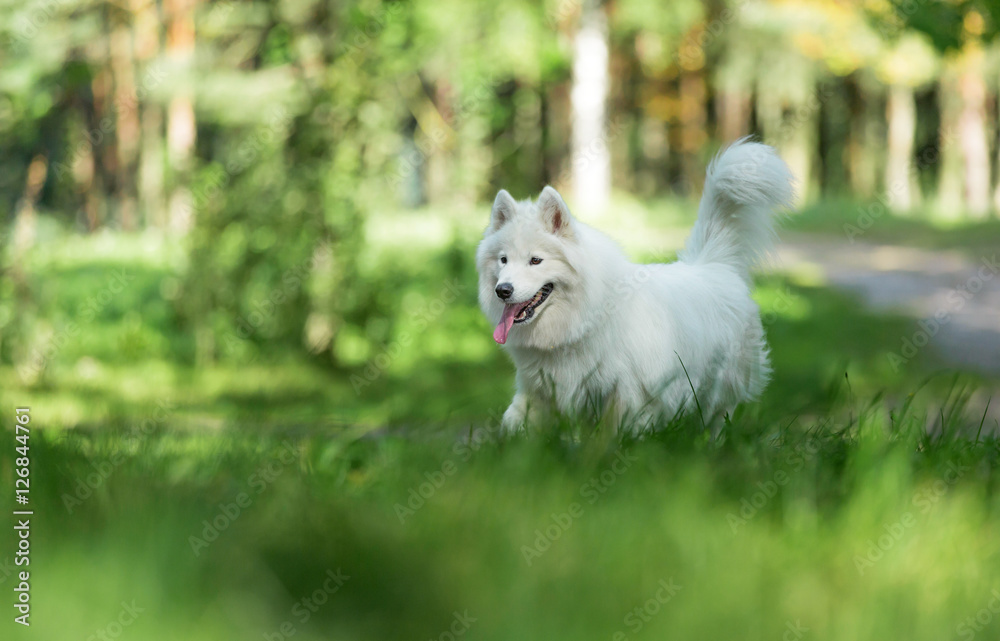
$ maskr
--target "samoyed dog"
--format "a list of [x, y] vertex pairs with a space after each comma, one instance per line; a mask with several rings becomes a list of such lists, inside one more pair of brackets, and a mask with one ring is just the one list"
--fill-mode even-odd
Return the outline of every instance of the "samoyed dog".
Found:
[[786, 165], [771, 147], [742, 139], [721, 153], [709, 166], [696, 223], [677, 263], [634, 265], [611, 238], [574, 218], [559, 192], [547, 185], [536, 202], [516, 200], [504, 189], [495, 198], [488, 227], [476, 253], [480, 306], [494, 327], [493, 339], [507, 350], [516, 367], [516, 392], [501, 422], [506, 433], [537, 422], [553, 409], [565, 415], [595, 419], [609, 412], [617, 428], [640, 433], [683, 412], [698, 412], [706, 426], [740, 403], [758, 398], [772, 373], [758, 307], [751, 297], [751, 269], [769, 254], [775, 239], [773, 220], [777, 210], [792, 206], [794, 181]]

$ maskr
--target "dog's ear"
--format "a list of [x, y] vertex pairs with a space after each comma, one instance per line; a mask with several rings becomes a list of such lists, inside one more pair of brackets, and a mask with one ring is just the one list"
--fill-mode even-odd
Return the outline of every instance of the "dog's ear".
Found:
[[544, 224], [553, 234], [567, 236], [571, 235], [571, 215], [567, 206], [558, 192], [550, 186], [546, 186], [541, 193], [537, 202], [537, 206]]
[[516, 202], [507, 190], [501, 189], [498, 193], [494, 201], [491, 213], [491, 217], [489, 227], [489, 231], [497, 231], [514, 216], [517, 206]]

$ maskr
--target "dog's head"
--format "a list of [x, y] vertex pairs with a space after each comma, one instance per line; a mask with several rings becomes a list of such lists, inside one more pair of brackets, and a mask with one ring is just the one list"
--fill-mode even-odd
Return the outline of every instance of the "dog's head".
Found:
[[573, 219], [565, 202], [556, 190], [546, 186], [536, 202], [527, 201], [517, 202], [505, 189], [499, 192], [493, 204], [489, 225], [477, 253], [481, 309], [495, 325], [494, 338], [497, 342], [536, 347], [551, 347], [565, 341], [565, 326], [578, 286], [573, 265], [579, 224]]

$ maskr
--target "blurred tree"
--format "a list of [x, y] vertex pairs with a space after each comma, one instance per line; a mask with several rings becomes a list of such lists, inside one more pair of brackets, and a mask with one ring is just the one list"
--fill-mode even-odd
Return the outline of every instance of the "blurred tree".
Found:
[[783, 155], [798, 183], [797, 196], [800, 202], [808, 197], [813, 187], [821, 98], [815, 93], [825, 50], [823, 37], [827, 22], [821, 6], [812, 5], [777, 4], [750, 5], [743, 13], [744, 24], [751, 33], [757, 51], [756, 98], [757, 120], [765, 141], [775, 146]]
[[912, 2], [908, 0], [890, 0], [888, 6], [881, 3], [873, 3], [867, 7], [883, 32], [897, 35], [906, 30], [912, 30], [927, 35], [938, 50], [943, 52], [956, 51], [964, 48], [971, 30], [977, 38], [984, 42], [992, 41], [1000, 32], [1000, 5], [994, 0], [968, 0]]
[[191, 225], [192, 196], [189, 189], [196, 135], [195, 111], [190, 86], [193, 79], [192, 68], [195, 50], [195, 16], [197, 0], [163, 0], [163, 11], [167, 26], [166, 55], [171, 71], [176, 77], [167, 112], [167, 146], [170, 165], [169, 226], [175, 232], [186, 233]]
[[[91, 65], [90, 94], [88, 99], [80, 95], [84, 116], [82, 126], [82, 134], [88, 141], [75, 173], [79, 191], [83, 195], [87, 229], [92, 232], [102, 225], [115, 222], [109, 217], [108, 190], [113, 185], [108, 179], [111, 174], [111, 168], [108, 163], [115, 157], [112, 134], [114, 125], [113, 102], [113, 83], [109, 63], [109, 43], [107, 37], [99, 37], [85, 45]], [[102, 32], [106, 33], [108, 14], [101, 11], [99, 18]]]
[[751, 133], [752, 99], [753, 95], [755, 70], [755, 53], [752, 46], [748, 46], [748, 35], [736, 33], [740, 26], [736, 24], [728, 27], [731, 31], [730, 36], [724, 40], [723, 50], [714, 74], [714, 84], [716, 88], [716, 117], [718, 124], [718, 138], [725, 144]]
[[[636, 133], [642, 140], [633, 146], [643, 157], [643, 164], [649, 164], [648, 180], [673, 188], [681, 194], [697, 193], [703, 174], [704, 161], [711, 151], [696, 143], [708, 141], [706, 130], [709, 104], [704, 74], [708, 46], [719, 45], [719, 33], [730, 28], [735, 18], [732, 12], [712, 23], [717, 28], [710, 33], [705, 28], [708, 7], [696, 0], [681, 0], [664, 5], [654, 0], [618, 0], [611, 5], [612, 38], [630, 40], [631, 54], [637, 57], [640, 87], [634, 92], [638, 101]], [[612, 122], [615, 130], [623, 129], [623, 123], [619, 122], [620, 114], [616, 114]]]
[[988, 212], [990, 201], [990, 161], [985, 120], [986, 114], [986, 89], [983, 65], [983, 52], [972, 44], [955, 63], [959, 66], [958, 75], [958, 89], [962, 104], [957, 124], [958, 134], [964, 162], [964, 187], [965, 205], [968, 212], [976, 217], [984, 217]]
[[935, 78], [938, 72], [935, 53], [923, 37], [917, 34], [907, 34], [894, 42], [886, 42], [886, 48], [876, 60], [876, 74], [889, 88], [886, 109], [886, 118], [888, 125], [888, 137], [885, 182], [885, 192], [890, 205], [903, 212], [910, 209], [921, 200], [915, 167], [913, 163], [917, 120], [915, 89], [926, 84]]
[[[954, 215], [983, 214], [1000, 202], [1000, 181], [993, 185], [998, 66], [996, 3], [983, 0], [847, 3], [827, 0], [793, 3], [776, 0], [603, 0], [512, 0], [502, 5], [481, 0], [365, 0], [333, 4], [319, 0], [124, 0], [112, 4], [81, 0], [28, 0], [0, 3], [0, 206], [9, 261], [12, 236], [29, 238], [49, 222], [92, 232], [104, 226], [186, 231], [183, 283], [170, 299], [196, 344], [191, 359], [249, 358], [298, 348], [334, 364], [356, 361], [391, 336], [407, 275], [376, 264], [365, 248], [367, 239], [394, 236], [369, 214], [408, 205], [418, 218], [434, 207], [477, 208], [502, 185], [526, 197], [549, 182], [574, 191], [574, 207], [600, 208], [614, 184], [644, 195], [697, 192], [707, 160], [718, 146], [750, 133], [777, 145], [800, 180], [803, 198], [847, 192], [854, 198], [875, 197], [881, 185], [897, 210], [921, 204], [920, 186]], [[467, 265], [448, 262], [457, 275]]]
[[27, 178], [23, 193], [15, 208], [12, 237], [10, 245], [10, 263], [18, 268], [28, 257], [28, 253], [36, 244], [37, 213], [36, 209], [41, 192], [47, 178], [49, 165], [48, 158], [41, 154], [34, 157], [28, 167]]
[[115, 166], [117, 170], [115, 178], [118, 220], [124, 230], [134, 230], [136, 226], [138, 152], [140, 140], [140, 125], [135, 101], [136, 89], [134, 63], [136, 57], [133, 48], [133, 36], [130, 13], [115, 11], [111, 18], [111, 33], [109, 37], [111, 71], [113, 79], [116, 126], [116, 151]]
[[573, 85], [571, 92], [573, 121], [571, 160], [574, 197], [580, 208], [595, 211], [604, 211], [610, 198], [611, 178], [611, 160], [607, 137], [606, 107], [609, 87], [609, 52], [607, 20], [600, 0], [583, 0], [577, 29], [574, 38]]
[[[949, 71], [942, 78], [944, 84], [950, 76], [954, 78], [954, 85], [942, 84], [942, 148], [945, 152], [951, 144], [953, 131], [963, 166], [960, 170], [954, 161], [944, 165], [940, 174], [939, 199], [946, 210], [961, 208], [976, 217], [986, 216], [990, 206], [990, 161], [986, 122], [986, 100], [987, 92], [984, 63], [984, 49], [1000, 32], [1000, 5], [990, 0], [962, 0], [955, 2], [937, 2], [915, 3], [892, 0], [892, 11], [875, 11], [882, 31], [896, 33], [909, 29], [926, 34], [937, 49], [945, 55]], [[958, 205], [954, 186], [960, 179], [963, 183], [962, 204]], [[949, 91], [955, 91], [959, 101], [954, 107], [950, 104]]]
[[164, 157], [163, 108], [159, 100], [153, 98], [152, 91], [162, 87], [163, 68], [158, 58], [162, 45], [159, 8], [156, 0], [130, 0], [134, 19], [132, 36], [136, 70], [142, 79], [135, 84], [136, 91], [129, 103], [140, 124], [137, 144], [139, 157], [135, 175], [138, 205], [144, 224], [161, 228], [167, 228], [165, 208], [164, 181], [165, 168]]
[[958, 85], [958, 71], [953, 63], [945, 62], [941, 75], [938, 80], [938, 110], [940, 114], [940, 126], [938, 131], [939, 167], [936, 200], [938, 209], [953, 220], [962, 217], [965, 204], [964, 192], [963, 157], [958, 134], [958, 123], [962, 109], [962, 101]]

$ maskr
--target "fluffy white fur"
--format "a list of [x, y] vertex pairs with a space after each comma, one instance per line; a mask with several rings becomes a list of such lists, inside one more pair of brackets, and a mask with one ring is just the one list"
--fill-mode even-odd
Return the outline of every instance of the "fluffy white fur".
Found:
[[550, 295], [535, 310], [532, 317], [509, 328], [504, 346], [516, 365], [516, 393], [502, 420], [506, 431], [516, 430], [553, 408], [570, 415], [591, 414], [597, 406], [613, 412], [620, 425], [641, 432], [660, 418], [696, 410], [692, 388], [705, 421], [761, 395], [772, 372], [758, 308], [750, 295], [750, 270], [771, 251], [774, 239], [774, 211], [790, 206], [794, 195], [789, 170], [771, 147], [743, 140], [726, 149], [710, 164], [696, 224], [679, 260], [671, 264], [633, 265], [611, 238], [573, 218], [557, 190], [546, 186], [537, 201], [516, 201], [503, 189], [497, 195], [487, 230], [477, 252], [480, 307], [493, 324], [503, 324], [505, 305], [496, 292], [498, 285], [508, 284], [514, 288], [506, 302], [519, 309], [547, 284], [554, 285]]

